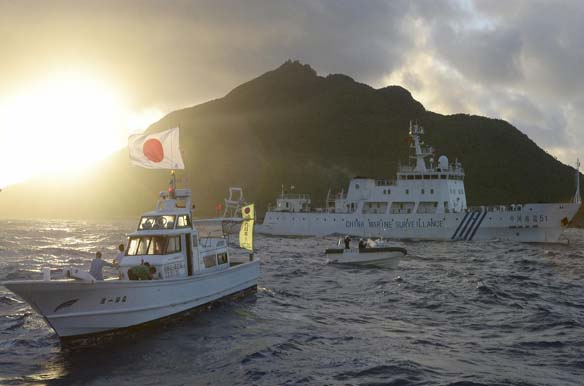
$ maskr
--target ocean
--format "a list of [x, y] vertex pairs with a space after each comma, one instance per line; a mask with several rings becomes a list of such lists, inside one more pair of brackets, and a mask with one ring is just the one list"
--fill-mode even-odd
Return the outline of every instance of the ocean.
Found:
[[[262, 260], [258, 292], [238, 301], [225, 301], [211, 309], [96, 346], [79, 349], [62, 348], [54, 332], [23, 301], [0, 285], [0, 384], [5, 385], [449, 385], [584, 385], [584, 230], [570, 229], [565, 234], [566, 242], [558, 244], [524, 244], [504, 241], [482, 242], [395, 242], [409, 251], [396, 270], [326, 265], [323, 250], [336, 244], [336, 238], [298, 238], [256, 237], [257, 256]], [[96, 250], [102, 250], [109, 261], [115, 254], [115, 248], [136, 225], [135, 221], [109, 223], [53, 220], [23, 221], [0, 220], [0, 280], [41, 279], [41, 267], [48, 266], [55, 270], [70, 266], [87, 268]]]

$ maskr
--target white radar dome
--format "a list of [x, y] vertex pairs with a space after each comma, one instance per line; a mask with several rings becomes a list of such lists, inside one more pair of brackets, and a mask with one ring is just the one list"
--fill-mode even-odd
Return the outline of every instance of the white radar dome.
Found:
[[443, 155], [441, 156], [440, 156], [438, 160], [439, 166], [442, 170], [447, 170], [448, 168], [448, 160], [447, 156]]

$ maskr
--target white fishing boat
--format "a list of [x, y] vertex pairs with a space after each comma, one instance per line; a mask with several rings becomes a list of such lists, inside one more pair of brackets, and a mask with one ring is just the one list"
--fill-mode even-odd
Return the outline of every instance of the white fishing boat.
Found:
[[[154, 321], [205, 305], [220, 299], [255, 290], [260, 271], [260, 263], [253, 253], [253, 225], [254, 217], [253, 204], [243, 208], [243, 217], [232, 220], [243, 222], [240, 240], [251, 253], [234, 258], [228, 248], [228, 236], [199, 232], [193, 221], [190, 189], [176, 189], [176, 179], [173, 169], [171, 184], [168, 190], [160, 192], [155, 210], [142, 215], [136, 231], [128, 235], [127, 247], [118, 269], [118, 277], [104, 280], [97, 280], [89, 273], [75, 269], [65, 270], [67, 274], [62, 278], [51, 278], [50, 270], [45, 269], [43, 280], [6, 281], [1, 284], [28, 302], [35, 311], [39, 313], [63, 340], [106, 333]], [[173, 167], [183, 168], [178, 147], [178, 128], [164, 132], [130, 137], [130, 154], [132, 161], [144, 167], [163, 169]], [[152, 143], [159, 142], [153, 148], [160, 152], [160, 157], [152, 155]], [[144, 271], [147, 266], [146, 277], [136, 274]]]
[[364, 237], [380, 237], [394, 239], [434, 240], [480, 240], [503, 239], [525, 242], [556, 242], [581, 206], [579, 187], [579, 171], [576, 169], [576, 192], [572, 201], [567, 203], [535, 203], [468, 207], [464, 182], [465, 172], [459, 162], [450, 163], [444, 154], [435, 163], [433, 149], [423, 145], [421, 138], [425, 131], [421, 126], [410, 124], [409, 137], [412, 164], [400, 167], [395, 180], [356, 177], [351, 180], [347, 192], [342, 191], [335, 195], [329, 193], [325, 208], [314, 208], [309, 194], [291, 194], [283, 191], [277, 199], [275, 207], [268, 208], [262, 224], [256, 226], [257, 232], [270, 235], [301, 236], [350, 235]]
[[347, 242], [345, 248], [341, 248], [342, 244], [341, 240], [339, 241], [338, 248], [330, 248], [325, 250], [325, 254], [327, 258], [327, 263], [332, 264], [343, 264], [361, 266], [367, 266], [383, 268], [394, 269], [398, 266], [400, 259], [407, 254], [407, 249], [400, 247], [393, 247], [381, 242], [377, 242], [370, 239], [365, 243], [356, 248], [351, 246]]
[[[119, 277], [100, 281], [93, 278], [89, 273], [71, 269], [72, 276], [78, 277], [53, 279], [47, 274], [43, 280], [6, 281], [1, 284], [30, 304], [56, 332], [60, 338], [78, 337], [131, 327], [186, 311], [243, 291], [255, 289], [260, 271], [260, 262], [251, 253], [247, 259], [234, 259], [230, 254], [227, 238], [201, 235], [193, 225], [189, 188], [161, 192], [156, 210], [142, 215], [137, 230], [128, 235], [128, 245], [119, 268]], [[155, 269], [153, 280], [131, 280], [131, 269], [146, 263]]]

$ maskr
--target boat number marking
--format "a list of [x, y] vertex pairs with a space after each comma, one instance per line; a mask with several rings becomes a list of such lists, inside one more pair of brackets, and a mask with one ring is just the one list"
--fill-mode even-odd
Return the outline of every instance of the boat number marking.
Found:
[[127, 297], [125, 296], [118, 296], [116, 297], [110, 297], [106, 298], [106, 297], [101, 298], [100, 304], [119, 303], [125, 303], [127, 299]]

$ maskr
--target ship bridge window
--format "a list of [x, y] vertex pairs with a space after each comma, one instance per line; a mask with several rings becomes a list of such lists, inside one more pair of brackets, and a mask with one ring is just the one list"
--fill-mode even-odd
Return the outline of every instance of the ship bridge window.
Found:
[[190, 219], [188, 215], [180, 215], [177, 220], [177, 224], [176, 228], [191, 228], [191, 223]]
[[416, 174], [415, 179], [418, 180], [422, 179], [422, 176], [421, 175], [417, 175]]
[[219, 265], [224, 264], [226, 264], [228, 262], [228, 258], [227, 253], [221, 253], [217, 255], [217, 257]]
[[387, 210], [388, 204], [387, 202], [365, 202], [362, 209], [362, 213], [377, 214], [385, 214]]
[[139, 225], [138, 230], [162, 229], [174, 229], [175, 219], [176, 216], [172, 215], [164, 215], [162, 216], [142, 216]]
[[127, 256], [142, 255], [163, 255], [181, 252], [180, 236], [148, 236], [146, 237], [130, 237], [128, 249], [126, 253]]
[[214, 255], [208, 255], [203, 257], [203, 260], [205, 268], [209, 268], [213, 267], [217, 265], [217, 260], [216, 255], [212, 254]]

